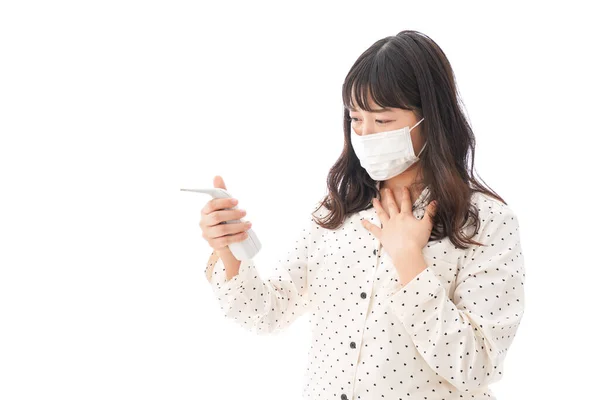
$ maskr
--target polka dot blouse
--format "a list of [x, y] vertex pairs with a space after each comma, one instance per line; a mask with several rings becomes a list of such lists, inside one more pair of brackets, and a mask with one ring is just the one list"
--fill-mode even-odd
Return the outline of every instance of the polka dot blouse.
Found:
[[[348, 217], [339, 229], [329, 230], [318, 226], [311, 215], [274, 275], [266, 279], [261, 278], [253, 260], [242, 261], [238, 275], [227, 281], [223, 264], [214, 251], [206, 266], [206, 276], [226, 317], [259, 334], [270, 334], [284, 329], [305, 313], [309, 313], [312, 336], [304, 379], [303, 399], [382, 399], [407, 400], [497, 399], [488, 385], [502, 378], [504, 360], [523, 316], [525, 274], [517, 216], [508, 206], [484, 194], [474, 193], [472, 199], [479, 209], [481, 224], [474, 238], [485, 246], [471, 246], [465, 250], [458, 249], [447, 238], [429, 243], [421, 250], [428, 267], [403, 286], [392, 261], [378, 241], [359, 221], [364, 218], [381, 228], [374, 206]], [[427, 186], [413, 204], [413, 215], [420, 219], [424, 214], [429, 192]], [[323, 216], [328, 210], [320, 209], [314, 215]]]

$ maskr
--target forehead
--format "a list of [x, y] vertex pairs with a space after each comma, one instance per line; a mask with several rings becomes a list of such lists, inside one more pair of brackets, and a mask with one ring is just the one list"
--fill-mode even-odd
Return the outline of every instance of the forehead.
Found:
[[351, 103], [347, 109], [351, 112], [357, 112], [362, 111], [368, 113], [377, 113], [392, 112], [400, 110], [400, 109], [393, 108], [389, 107], [381, 107], [377, 105], [374, 103], [370, 103], [369, 105], [372, 111], [369, 111], [360, 109], [357, 105], [355, 109]]
[[369, 108], [373, 111], [363, 110], [357, 104], [354, 91], [352, 91], [350, 95], [350, 103], [348, 106], [348, 111], [354, 112], [363, 111], [369, 113], [375, 113], [392, 112], [398, 110], [392, 107], [382, 107], [378, 105], [374, 102], [369, 90], [366, 94], [366, 98]]

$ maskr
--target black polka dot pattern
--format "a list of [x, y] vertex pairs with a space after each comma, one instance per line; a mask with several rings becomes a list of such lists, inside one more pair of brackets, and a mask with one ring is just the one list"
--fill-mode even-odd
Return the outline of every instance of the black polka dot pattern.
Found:
[[[261, 280], [253, 261], [242, 261], [239, 274], [227, 281], [222, 262], [214, 252], [207, 265], [206, 274], [225, 316], [260, 334], [274, 333], [284, 329], [305, 313], [309, 313], [312, 337], [304, 380], [303, 399], [496, 399], [488, 385], [502, 378], [504, 359], [523, 316], [525, 274], [517, 217], [508, 206], [486, 195], [475, 193], [472, 199], [479, 209], [481, 225], [473, 238], [486, 245], [459, 250], [447, 238], [430, 242], [422, 249], [427, 268], [405, 285], [400, 284], [395, 266], [377, 239], [360, 224], [363, 217], [380, 227], [380, 222], [373, 207], [348, 217], [342, 226], [335, 230], [322, 229], [311, 218], [272, 277]], [[428, 201], [427, 187], [413, 204], [413, 215], [421, 219]]]

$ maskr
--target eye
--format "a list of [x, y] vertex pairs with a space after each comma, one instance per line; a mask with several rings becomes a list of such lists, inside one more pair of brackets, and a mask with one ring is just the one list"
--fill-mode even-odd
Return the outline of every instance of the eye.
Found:
[[[391, 122], [393, 121], [389, 120], [375, 120], [377, 123], [384, 124]], [[351, 121], [358, 120], [358, 119], [354, 117], [350, 117]]]

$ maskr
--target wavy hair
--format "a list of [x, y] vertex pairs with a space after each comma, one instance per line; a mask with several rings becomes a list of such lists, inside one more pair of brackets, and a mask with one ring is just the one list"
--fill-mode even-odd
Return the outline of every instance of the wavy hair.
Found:
[[[381, 198], [376, 183], [360, 164], [351, 144], [350, 133], [351, 120], [348, 108], [357, 108], [351, 101], [353, 92], [360, 109], [371, 111], [367, 99], [369, 94], [378, 106], [398, 108], [413, 111], [419, 120], [425, 117], [421, 125], [421, 133], [428, 144], [420, 155], [419, 180], [410, 186], [421, 184], [429, 187], [430, 200], [438, 200], [430, 240], [439, 240], [446, 237], [458, 248], [465, 249], [471, 244], [482, 244], [471, 239], [480, 227], [478, 208], [470, 200], [474, 192], [484, 193], [506, 204], [502, 198], [474, 177], [475, 138], [472, 129], [463, 112], [464, 105], [460, 99], [453, 71], [447, 57], [438, 45], [425, 34], [411, 30], [403, 30], [395, 36], [386, 37], [377, 41], [358, 58], [348, 73], [342, 86], [344, 146], [341, 154], [329, 171], [327, 178], [327, 193], [317, 209], [323, 206], [330, 212], [323, 219], [315, 218], [316, 223], [327, 229], [335, 229], [342, 225], [346, 217], [373, 206], [371, 201], [373, 197]], [[475, 231], [469, 236], [462, 230], [469, 226], [475, 226]]]

